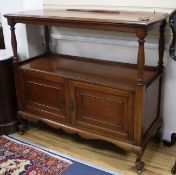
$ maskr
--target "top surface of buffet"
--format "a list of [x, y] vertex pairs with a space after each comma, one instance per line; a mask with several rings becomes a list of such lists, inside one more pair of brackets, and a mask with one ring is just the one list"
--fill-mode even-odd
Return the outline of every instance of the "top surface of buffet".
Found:
[[[73, 27], [93, 28], [98, 29], [103, 29], [104, 26], [106, 31], [107, 30], [116, 30], [114, 29], [120, 27], [139, 28], [143, 28], [147, 29], [152, 25], [158, 22], [160, 22], [164, 20], [168, 17], [168, 13], [148, 12], [142, 12], [126, 11], [122, 11], [100, 10], [94, 10], [74, 9], [69, 9], [65, 10], [44, 10], [26, 11], [3, 15], [10, 21], [8, 22], [12, 21], [15, 23], [26, 23], [46, 25], [53, 25]], [[132, 30], [128, 32], [136, 32]], [[110, 26], [107, 29], [106, 26]]]

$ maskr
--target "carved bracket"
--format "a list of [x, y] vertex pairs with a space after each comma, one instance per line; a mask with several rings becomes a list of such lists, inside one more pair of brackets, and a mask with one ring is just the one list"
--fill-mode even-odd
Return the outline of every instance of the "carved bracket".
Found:
[[173, 12], [172, 12], [169, 18], [169, 24], [172, 30], [173, 36], [173, 38], [169, 48], [169, 52], [172, 59], [176, 61], [176, 10]]
[[13, 60], [16, 64], [18, 62], [17, 51], [17, 43], [15, 31], [15, 27], [16, 23], [11, 19], [8, 19], [8, 25], [10, 26], [11, 34], [11, 42], [13, 53]]
[[141, 30], [138, 34], [137, 32], [138, 41], [139, 45], [138, 50], [137, 65], [138, 72], [137, 79], [138, 83], [136, 84], [141, 85], [143, 85], [144, 77], [143, 78], [144, 74], [143, 76], [144, 72], [145, 58], [145, 52], [144, 48], [145, 40], [146, 32], [145, 30]]

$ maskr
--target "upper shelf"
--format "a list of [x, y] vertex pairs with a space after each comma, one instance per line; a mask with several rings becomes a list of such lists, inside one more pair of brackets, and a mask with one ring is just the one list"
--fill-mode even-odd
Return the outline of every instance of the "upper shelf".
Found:
[[[152, 25], [158, 22], [162, 21], [168, 17], [167, 13], [144, 12], [122, 11], [118, 11], [96, 10], [85, 10], [79, 9], [75, 10], [71, 9], [66, 9], [68, 10], [45, 10], [27, 11], [16, 13], [8, 14], [4, 15], [8, 20], [12, 20], [16, 23], [27, 23], [47, 25], [69, 26], [70, 27], [91, 28], [95, 29], [114, 30], [116, 31], [118, 27], [122, 27], [120, 30], [124, 31], [127, 30], [126, 26], [127, 27], [132, 28], [143, 28], [147, 29]], [[128, 31], [129, 32], [136, 32], [136, 30], [128, 29]]]

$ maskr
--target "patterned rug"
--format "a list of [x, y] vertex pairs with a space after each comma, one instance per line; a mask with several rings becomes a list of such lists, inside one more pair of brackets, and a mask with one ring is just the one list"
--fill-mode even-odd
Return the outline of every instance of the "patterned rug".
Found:
[[4, 136], [0, 137], [0, 175], [119, 175], [121, 174], [109, 172], [102, 170], [99, 169], [75, 159], [61, 154], [51, 150], [49, 150], [45, 148], [11, 136]]

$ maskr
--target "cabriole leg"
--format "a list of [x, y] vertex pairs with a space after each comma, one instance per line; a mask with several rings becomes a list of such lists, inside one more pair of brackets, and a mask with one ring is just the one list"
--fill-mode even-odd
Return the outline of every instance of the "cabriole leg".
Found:
[[25, 131], [27, 128], [27, 120], [24, 120], [20, 119], [19, 122], [18, 127], [18, 131], [20, 135], [23, 135]]

